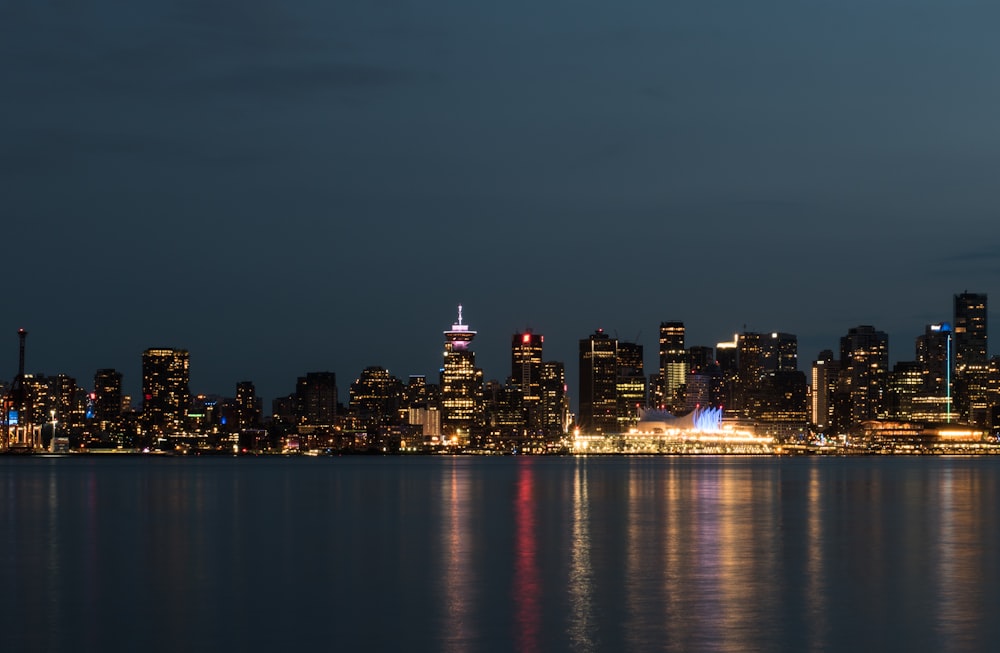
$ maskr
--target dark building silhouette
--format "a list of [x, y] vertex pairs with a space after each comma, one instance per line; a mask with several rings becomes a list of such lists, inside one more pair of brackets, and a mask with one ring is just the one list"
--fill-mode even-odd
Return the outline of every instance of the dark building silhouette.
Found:
[[337, 417], [338, 391], [335, 372], [311, 372], [297, 379], [296, 390], [296, 415], [299, 424], [307, 426], [329, 426], [334, 425]]
[[366, 367], [349, 388], [349, 405], [351, 412], [360, 422], [364, 428], [370, 428], [390, 425], [398, 422], [400, 409], [403, 402], [404, 388], [401, 380], [390, 373], [386, 368], [378, 366]]
[[868, 324], [849, 329], [848, 334], [840, 339], [840, 372], [835, 409], [835, 426], [839, 432], [846, 432], [863, 421], [882, 418], [887, 415], [888, 363], [888, 335]]
[[262, 423], [262, 399], [257, 396], [254, 384], [250, 381], [237, 382], [235, 399], [236, 427], [240, 431], [259, 428]]
[[579, 342], [579, 381], [580, 405], [578, 422], [583, 433], [590, 434], [614, 433], [617, 429], [617, 399], [616, 390], [618, 358], [618, 341], [599, 328], [595, 333]]
[[615, 388], [616, 406], [616, 432], [623, 433], [637, 423], [640, 409], [645, 407], [647, 402], [646, 383], [643, 360], [643, 347], [639, 344], [628, 342], [619, 342], [617, 346], [617, 364]]

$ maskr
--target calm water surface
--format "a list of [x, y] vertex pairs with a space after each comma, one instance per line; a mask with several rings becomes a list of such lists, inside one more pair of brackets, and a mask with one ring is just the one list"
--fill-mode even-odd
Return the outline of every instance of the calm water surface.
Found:
[[3, 651], [264, 651], [287, 650], [371, 651], [988, 651], [1000, 649], [1000, 460], [988, 458], [488, 458], [474, 457], [225, 459], [64, 457], [0, 459], [0, 634]]

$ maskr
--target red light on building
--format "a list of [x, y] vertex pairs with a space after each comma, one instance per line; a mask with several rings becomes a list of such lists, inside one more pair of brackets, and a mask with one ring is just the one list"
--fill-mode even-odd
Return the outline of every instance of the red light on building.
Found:
[[522, 342], [526, 344], [530, 342], [531, 338], [530, 334], [526, 333], [522, 335]]

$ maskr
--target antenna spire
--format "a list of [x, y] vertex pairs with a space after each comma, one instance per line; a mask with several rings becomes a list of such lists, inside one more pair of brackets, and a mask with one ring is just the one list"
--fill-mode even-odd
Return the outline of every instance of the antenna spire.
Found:
[[458, 306], [458, 319], [457, 324], [461, 325], [463, 317], [462, 316], [463, 307], [461, 303]]

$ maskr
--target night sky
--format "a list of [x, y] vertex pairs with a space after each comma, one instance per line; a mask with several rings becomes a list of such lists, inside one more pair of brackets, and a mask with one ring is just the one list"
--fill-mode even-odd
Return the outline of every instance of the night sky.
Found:
[[995, 1], [858, 0], [522, 1], [229, 0], [0, 2], [0, 205], [5, 297], [0, 315], [0, 376], [11, 381], [17, 368], [17, 327], [29, 329], [28, 372], [68, 373], [89, 389], [95, 369], [114, 366], [125, 374], [126, 390], [138, 395], [141, 351], [153, 345], [190, 349], [192, 391], [232, 395], [237, 381], [252, 379], [265, 400], [293, 391], [296, 377], [308, 371], [335, 371], [345, 403], [349, 383], [365, 365], [384, 365], [398, 376], [438, 374], [443, 336], [462, 302], [487, 379], [508, 376], [510, 334], [527, 326], [545, 335], [546, 359], [565, 361], [575, 404], [578, 342], [598, 327], [645, 345], [647, 366], [654, 371], [659, 321], [684, 320], [690, 345], [713, 345], [744, 329], [798, 333], [801, 369], [854, 325], [871, 324], [890, 333], [891, 359], [913, 359], [913, 342], [927, 323], [950, 319], [953, 293], [989, 292], [997, 322], [1000, 240], [1000, 5]]

